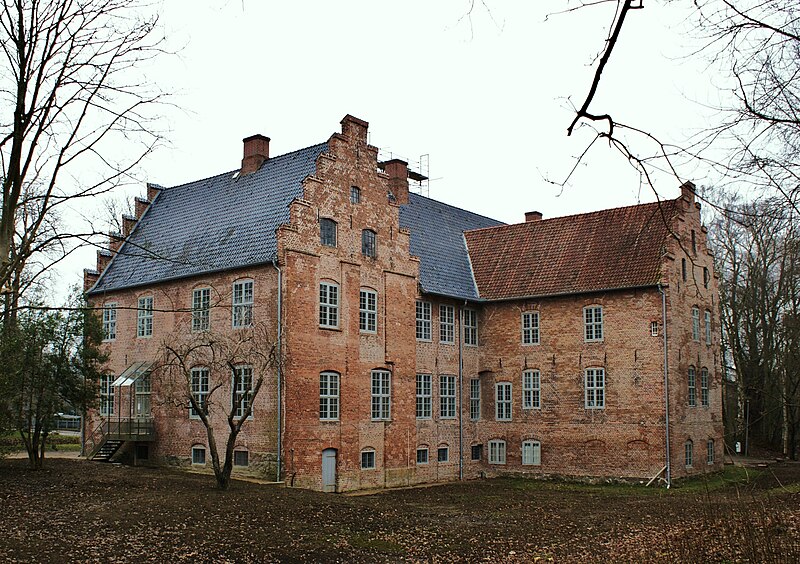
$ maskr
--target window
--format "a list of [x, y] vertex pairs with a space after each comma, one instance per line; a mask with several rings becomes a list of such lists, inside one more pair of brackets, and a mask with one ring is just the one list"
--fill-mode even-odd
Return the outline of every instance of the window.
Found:
[[463, 310], [464, 316], [464, 345], [477, 346], [478, 342], [478, 322], [477, 311], [469, 309]]
[[506, 382], [496, 383], [496, 420], [509, 421], [512, 419], [512, 388], [511, 383]]
[[110, 303], [104, 304], [102, 314], [103, 340], [110, 341], [116, 339], [116, 329], [117, 303], [114, 302]]
[[320, 375], [320, 398], [319, 402], [320, 408], [320, 420], [338, 420], [339, 416], [339, 395], [340, 391], [339, 380], [339, 374], [335, 372], [322, 372]]
[[192, 465], [206, 465], [206, 449], [200, 446], [192, 447], [191, 455], [192, 457]]
[[688, 468], [693, 466], [693, 442], [689, 439], [685, 444], [685, 466]]
[[696, 406], [696, 372], [695, 367], [691, 366], [688, 369], [688, 404], [691, 408]]
[[138, 299], [137, 320], [137, 337], [148, 337], [152, 336], [153, 330], [153, 297], [142, 297]]
[[337, 243], [337, 225], [334, 220], [327, 218], [320, 218], [320, 243], [325, 246], [336, 247]]
[[539, 325], [539, 311], [532, 311], [522, 313], [522, 341], [523, 345], [527, 345], [540, 344]]
[[451, 305], [440, 305], [439, 310], [440, 343], [454, 343], [454, 330], [455, 326], [454, 317], [455, 308]]
[[712, 465], [715, 461], [715, 453], [714, 446], [715, 448], [715, 443], [713, 439], [709, 439], [707, 442], [707, 464]]
[[489, 440], [489, 464], [506, 464], [506, 442], [503, 440]]
[[603, 315], [602, 306], [591, 306], [584, 308], [584, 319], [585, 341], [590, 342], [603, 340]]
[[364, 470], [375, 469], [376, 467], [375, 450], [363, 450], [361, 453], [361, 469]]
[[234, 283], [233, 288], [232, 313], [232, 324], [234, 328], [248, 327], [253, 325], [253, 318], [254, 284], [252, 280], [242, 280]]
[[700, 387], [701, 393], [701, 406], [709, 407], [709, 374], [707, 368], [703, 367], [701, 370], [701, 383]]
[[233, 462], [234, 466], [248, 466], [249, 462], [249, 455], [248, 451], [240, 450], [234, 450], [234, 458]]
[[657, 321], [652, 321], [651, 323], [650, 330], [651, 336], [658, 336], [659, 332], [658, 323]]
[[483, 448], [483, 444], [471, 445], [471, 460], [478, 461], [482, 460]]
[[322, 282], [320, 285], [320, 300], [319, 321], [320, 327], [338, 328], [339, 292], [339, 287], [332, 283]]
[[437, 453], [437, 461], [440, 463], [444, 462], [448, 462], [449, 458], [449, 448], [447, 447], [439, 447]]
[[[207, 398], [209, 391], [209, 369], [205, 367], [196, 367], [191, 369], [190, 375], [191, 377], [191, 392], [197, 404], [204, 413], [208, 414]], [[200, 416], [198, 411], [190, 405], [189, 414], [191, 418], [199, 418]]]
[[470, 420], [478, 420], [480, 417], [481, 404], [480, 381], [477, 377], [470, 379], [470, 396], [469, 398]]
[[107, 374], [105, 375], [101, 375], [100, 380], [100, 416], [109, 416], [113, 414], [114, 408], [114, 394], [112, 385], [115, 379], [114, 375]]
[[429, 461], [429, 453], [428, 448], [418, 448], [416, 452], [416, 464], [427, 464]]
[[[253, 386], [253, 376], [252, 367], [248, 365], [240, 365], [234, 367], [233, 374], [234, 397], [235, 417], [242, 418], [250, 406], [252, 398]], [[249, 417], [252, 418], [253, 414], [251, 409]]]
[[708, 345], [712, 344], [711, 321], [711, 313], [708, 309], [704, 312], [705, 330], [705, 340]]
[[682, 279], [684, 282], [687, 281], [687, 263], [685, 258], [681, 258]]
[[537, 441], [524, 441], [522, 444], [522, 465], [541, 465], [541, 444]]
[[135, 398], [135, 415], [138, 417], [149, 417], [150, 415], [151, 382], [149, 373], [139, 377], [136, 381], [134, 386]]
[[700, 310], [696, 307], [692, 307], [692, 340], [699, 341], [700, 337]]
[[605, 377], [603, 368], [588, 368], [585, 372], [585, 407], [588, 409], [604, 409], [605, 405]]
[[695, 230], [691, 230], [691, 239], [692, 253], [696, 255], [697, 253], [696, 237], [696, 233]]
[[360, 289], [359, 314], [359, 327], [361, 332], [370, 333], [376, 333], [377, 327], [377, 292], [366, 289]]
[[351, 186], [350, 191], [350, 200], [352, 204], [359, 204], [361, 200], [361, 191], [359, 187], [355, 186]]
[[416, 303], [416, 340], [431, 341], [431, 303], [417, 300]]
[[523, 409], [537, 409], [541, 408], [541, 403], [540, 372], [537, 370], [525, 370], [523, 373]]
[[431, 418], [432, 410], [432, 400], [431, 375], [427, 374], [416, 374], [416, 417], [419, 419], [427, 419]]
[[710, 273], [708, 268], [707, 267], [703, 267], [703, 283], [705, 288], [709, 288], [708, 287], [710, 280]]
[[371, 373], [371, 416], [372, 420], [389, 420], [391, 415], [391, 399], [390, 372], [383, 370], [373, 370]]
[[377, 253], [376, 242], [376, 234], [373, 230], [365, 229], [362, 232], [362, 255], [371, 258], [375, 258]]
[[456, 389], [455, 376], [449, 375], [440, 376], [440, 418], [455, 418], [456, 414]]
[[192, 331], [197, 332], [204, 331], [208, 331], [210, 327], [210, 288], [193, 289], [192, 296]]

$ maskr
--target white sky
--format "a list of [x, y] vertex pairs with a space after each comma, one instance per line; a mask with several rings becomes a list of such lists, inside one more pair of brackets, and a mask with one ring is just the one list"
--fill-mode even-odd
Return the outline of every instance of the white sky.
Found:
[[[607, 4], [545, 19], [546, 15], [573, 3], [550, 1], [485, 0], [492, 14], [477, 0], [471, 19], [463, 18], [470, 0], [339, 1], [173, 0], [164, 3], [161, 24], [178, 55], [159, 58], [145, 73], [165, 91], [176, 93], [170, 100], [181, 108], [163, 107], [169, 145], [147, 159], [140, 173], [142, 180], [171, 186], [238, 168], [242, 154], [242, 138], [257, 132], [271, 137], [270, 153], [277, 155], [327, 140], [347, 112], [370, 123], [371, 143], [411, 161], [430, 154], [430, 197], [507, 222], [521, 222], [525, 211], [539, 210], [546, 218], [654, 200], [654, 196], [617, 152], [598, 144], [563, 192], [544, 178], [563, 179], [590, 138], [587, 130], [568, 138], [565, 132], [573, 116], [568, 96], [576, 106], [582, 103], [594, 72], [593, 57], [602, 47], [614, 6]], [[708, 79], [702, 63], [685, 58], [685, 7], [652, 3], [631, 13], [591, 109], [599, 113], [609, 112], [620, 122], [634, 124], [669, 139], [680, 139], [702, 124], [704, 110], [695, 100], [707, 103]], [[66, 279], [70, 284], [80, 282], [83, 268], [94, 266], [94, 251], [88, 250], [72, 259]], [[662, 197], [677, 197], [678, 181], [665, 177], [656, 184]], [[144, 195], [143, 185], [131, 195]], [[693, 171], [678, 172], [688, 178]]]

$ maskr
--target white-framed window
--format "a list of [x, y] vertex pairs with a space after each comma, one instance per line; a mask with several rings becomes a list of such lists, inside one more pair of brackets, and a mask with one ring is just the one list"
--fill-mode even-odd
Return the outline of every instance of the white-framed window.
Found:
[[[196, 402], [205, 413], [208, 413], [208, 407], [206, 404], [209, 391], [209, 376], [210, 372], [207, 367], [193, 367], [190, 372], [191, 380], [191, 392]], [[200, 417], [199, 413], [194, 407], [190, 405], [189, 414], [190, 418], [195, 419]]]
[[449, 461], [449, 449], [446, 445], [437, 449], [437, 462], [442, 463]]
[[522, 442], [522, 465], [541, 465], [541, 445], [539, 441], [530, 440]]
[[539, 311], [528, 311], [522, 313], [522, 341], [523, 345], [536, 345], [540, 344], [539, 317]]
[[707, 439], [707, 464], [712, 465], [715, 461], [715, 441], [712, 439]]
[[705, 328], [705, 340], [708, 345], [712, 344], [712, 336], [711, 317], [711, 313], [709, 310], [705, 310], [704, 314]]
[[506, 442], [503, 440], [491, 440], [488, 442], [489, 450], [489, 464], [506, 464]]
[[439, 322], [440, 334], [439, 339], [441, 343], [454, 343], [455, 317], [455, 308], [451, 305], [439, 305]]
[[589, 306], [584, 308], [583, 307], [584, 319], [584, 340], [587, 342], [603, 341], [603, 310], [602, 306]]
[[377, 254], [376, 232], [369, 229], [364, 229], [362, 232], [362, 255], [371, 258], [375, 258]]
[[659, 331], [658, 322], [656, 321], [652, 321], [650, 325], [650, 332], [651, 336], [657, 336], [659, 335]]
[[709, 406], [709, 373], [707, 368], [703, 367], [700, 372], [701, 376], [700, 381], [701, 402], [701, 406], [705, 407]]
[[471, 421], [480, 419], [481, 405], [481, 395], [480, 380], [477, 378], [470, 379], [469, 413]]
[[690, 366], [688, 369], [688, 393], [687, 397], [689, 407], [696, 407], [696, 370], [694, 366]]
[[150, 374], [146, 374], [141, 376], [136, 380], [134, 385], [135, 399], [135, 415], [138, 417], [150, 417], [151, 397], [151, 383]]
[[371, 373], [371, 420], [389, 420], [391, 417], [391, 373], [385, 370], [373, 370]]
[[692, 440], [687, 440], [685, 444], [685, 466], [688, 468], [693, 466], [693, 444]]
[[147, 296], [138, 298], [137, 317], [137, 337], [150, 337], [153, 333], [153, 307], [154, 305], [152, 296]]
[[359, 301], [359, 328], [361, 332], [368, 333], [376, 333], [377, 329], [377, 292], [367, 289], [361, 289]]
[[244, 450], [234, 450], [234, 456], [233, 465], [236, 466], [245, 467], [249, 465], [249, 455], [248, 451]]
[[512, 384], [509, 382], [498, 382], [496, 385], [496, 419], [500, 421], [508, 421], [512, 420]]
[[464, 325], [464, 344], [470, 346], [478, 346], [478, 315], [476, 310], [470, 309], [463, 309]]
[[531, 369], [523, 371], [523, 409], [537, 409], [541, 408], [541, 382], [539, 370], [534, 370]]
[[109, 416], [113, 414], [114, 410], [114, 394], [112, 385], [115, 379], [115, 376], [110, 374], [104, 374], [100, 376], [100, 388], [99, 392], [100, 398], [100, 416]]
[[429, 449], [425, 447], [421, 447], [416, 449], [416, 463], [419, 465], [428, 464], [429, 460]]
[[355, 186], [351, 186], [350, 191], [350, 202], [353, 204], [359, 204], [361, 201], [361, 191], [359, 187]]
[[416, 302], [416, 340], [429, 341], [431, 340], [431, 303], [418, 300]]
[[334, 328], [338, 328], [339, 314], [339, 288], [337, 284], [326, 282], [321, 282], [319, 293], [319, 323], [320, 327]]
[[322, 372], [320, 375], [319, 386], [320, 390], [319, 409], [319, 413], [320, 419], [330, 421], [339, 419], [340, 380], [340, 375], [335, 372]]
[[102, 317], [103, 335], [103, 341], [111, 341], [116, 339], [117, 302], [111, 302], [103, 305]]
[[335, 221], [329, 218], [320, 218], [320, 242], [323, 246], [336, 247], [337, 245], [337, 225]]
[[366, 449], [361, 451], [361, 470], [371, 470], [376, 468], [376, 460], [375, 451], [371, 449]]
[[585, 371], [585, 407], [588, 409], [604, 409], [605, 405], [605, 374], [603, 368], [587, 368]]
[[193, 446], [191, 451], [192, 465], [206, 465], [206, 451], [205, 447], [199, 446]]
[[210, 327], [210, 288], [199, 288], [192, 291], [192, 332], [208, 331]]
[[483, 452], [483, 445], [481, 444], [471, 445], [471, 461], [478, 461], [482, 460]]
[[241, 280], [233, 283], [232, 310], [232, 326], [235, 328], [249, 327], [253, 325], [254, 284], [253, 280]]
[[444, 419], [451, 419], [456, 417], [456, 377], [452, 375], [442, 375], [440, 378], [440, 417]]
[[[242, 418], [250, 406], [252, 400], [253, 386], [253, 371], [251, 366], [247, 365], [236, 365], [233, 370], [233, 382], [234, 390], [233, 399], [235, 411], [235, 417]], [[253, 418], [253, 412], [251, 410], [248, 418]]]
[[432, 415], [432, 387], [430, 374], [416, 374], [416, 419], [430, 419]]
[[700, 311], [698, 307], [693, 307], [691, 311], [692, 317], [692, 340], [696, 341], [700, 341]]

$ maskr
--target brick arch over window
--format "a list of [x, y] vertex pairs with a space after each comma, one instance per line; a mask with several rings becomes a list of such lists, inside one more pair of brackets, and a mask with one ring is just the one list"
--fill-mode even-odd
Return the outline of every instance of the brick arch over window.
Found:
[[597, 439], [591, 439], [584, 442], [583, 445], [584, 463], [591, 468], [596, 468], [605, 467], [609, 465], [608, 456], [608, 451], [606, 443], [604, 441]]

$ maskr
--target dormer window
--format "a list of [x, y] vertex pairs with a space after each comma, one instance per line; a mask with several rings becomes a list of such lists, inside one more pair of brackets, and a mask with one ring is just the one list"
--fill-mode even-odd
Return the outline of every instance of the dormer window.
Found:
[[320, 218], [320, 241], [323, 246], [336, 247], [337, 243], [337, 235], [336, 230], [337, 226], [334, 220], [327, 218]]

